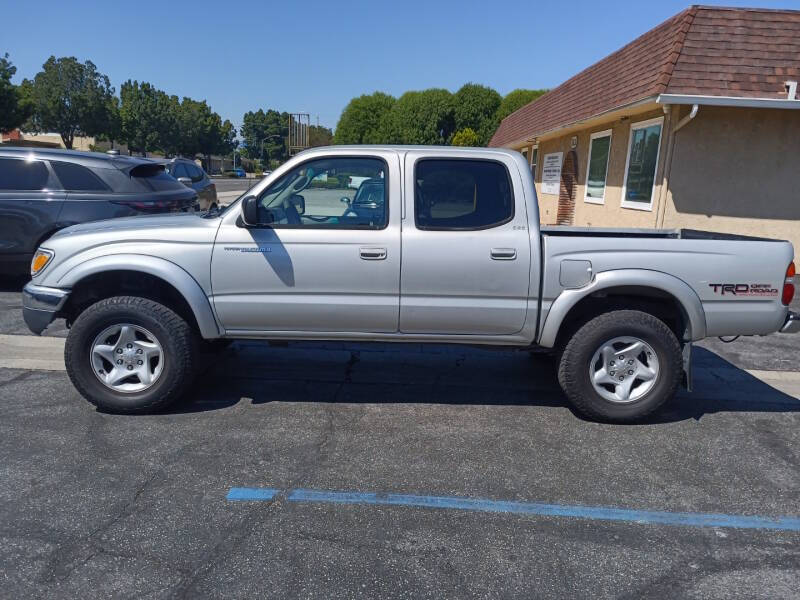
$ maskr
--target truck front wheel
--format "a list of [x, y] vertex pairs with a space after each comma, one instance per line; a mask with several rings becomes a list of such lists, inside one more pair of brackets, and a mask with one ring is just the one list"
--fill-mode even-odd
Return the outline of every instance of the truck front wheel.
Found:
[[602, 421], [623, 423], [636, 421], [653, 412], [674, 395], [682, 373], [682, 360], [680, 344], [674, 334], [664, 322], [650, 314], [634, 310], [617, 310], [597, 316], [581, 327], [567, 343], [559, 362], [558, 379], [563, 390], [574, 406], [587, 417]]
[[79, 315], [69, 332], [65, 347], [65, 361], [68, 374], [73, 384], [88, 401], [106, 411], [118, 413], [144, 413], [164, 408], [179, 398], [192, 383], [198, 346], [195, 334], [188, 323], [168, 307], [149, 299], [130, 296], [119, 296], [102, 300], [90, 306]]

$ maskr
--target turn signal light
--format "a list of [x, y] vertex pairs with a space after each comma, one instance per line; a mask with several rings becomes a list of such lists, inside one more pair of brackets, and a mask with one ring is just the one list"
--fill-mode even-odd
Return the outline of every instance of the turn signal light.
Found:
[[31, 267], [31, 276], [34, 277], [38, 275], [47, 265], [50, 262], [54, 255], [52, 251], [42, 249], [38, 249], [32, 260]]
[[784, 284], [782, 296], [782, 303], [787, 306], [791, 303], [795, 293], [794, 278], [796, 274], [796, 270], [794, 262], [791, 262], [786, 272], [785, 282]]

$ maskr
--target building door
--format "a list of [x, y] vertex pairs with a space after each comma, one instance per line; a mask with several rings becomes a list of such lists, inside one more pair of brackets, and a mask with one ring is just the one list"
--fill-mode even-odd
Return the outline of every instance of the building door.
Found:
[[562, 167], [556, 225], [572, 225], [574, 217], [576, 190], [578, 178], [576, 152], [572, 149], [566, 156]]

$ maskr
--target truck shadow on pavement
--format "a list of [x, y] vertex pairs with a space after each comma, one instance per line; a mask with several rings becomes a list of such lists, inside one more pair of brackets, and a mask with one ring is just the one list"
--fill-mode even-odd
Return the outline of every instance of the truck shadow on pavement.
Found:
[[[507, 406], [523, 406], [570, 409], [577, 418], [583, 419], [569, 404], [557, 384], [554, 359], [521, 351], [500, 351], [458, 347], [387, 344], [372, 345], [324, 343], [303, 343], [286, 347], [275, 347], [256, 342], [239, 342], [212, 359], [205, 376], [184, 402], [173, 409], [172, 413], [192, 413], [279, 402], [351, 403], [358, 404], [419, 404]], [[693, 359], [694, 392], [680, 390], [674, 400], [640, 424], [647, 425], [672, 423], [724, 412], [782, 413], [800, 412], [800, 400], [771, 386], [708, 350], [696, 347]]]

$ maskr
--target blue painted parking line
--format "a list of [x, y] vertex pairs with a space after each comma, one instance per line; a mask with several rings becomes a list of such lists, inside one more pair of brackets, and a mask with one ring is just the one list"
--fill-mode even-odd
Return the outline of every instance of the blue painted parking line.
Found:
[[[708, 513], [673, 512], [570, 505], [537, 503], [456, 497], [409, 495], [401, 494], [296, 489], [288, 491], [287, 500], [291, 502], [303, 502], [357, 505], [382, 505], [464, 510], [473, 511], [573, 518], [677, 526], [783, 530], [788, 531], [800, 531], [800, 518], [786, 516], [774, 517]], [[278, 490], [259, 488], [232, 488], [228, 495], [228, 500], [269, 500], [274, 498]]]
[[228, 493], [227, 500], [232, 501], [261, 501], [272, 500], [278, 493], [278, 489], [266, 488], [231, 488]]

